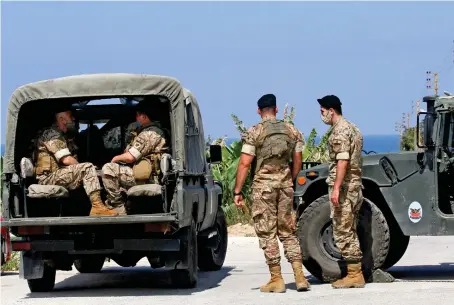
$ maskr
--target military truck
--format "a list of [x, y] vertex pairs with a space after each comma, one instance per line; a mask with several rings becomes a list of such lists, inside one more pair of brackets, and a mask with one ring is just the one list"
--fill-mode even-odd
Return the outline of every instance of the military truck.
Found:
[[[95, 74], [72, 76], [32, 83], [16, 89], [10, 99], [7, 112], [6, 147], [2, 179], [3, 189], [3, 226], [8, 227], [19, 239], [12, 242], [13, 251], [20, 251], [20, 277], [26, 279], [32, 292], [49, 291], [54, 288], [56, 270], [72, 270], [73, 264], [80, 273], [100, 272], [106, 259], [111, 259], [124, 268], [134, 266], [145, 256], [153, 268], [165, 267], [169, 269], [171, 284], [184, 288], [196, 286], [198, 270], [210, 271], [219, 270], [223, 265], [227, 249], [227, 228], [222, 206], [222, 185], [213, 179], [211, 167], [222, 160], [221, 147], [213, 144], [207, 152], [201, 112], [195, 96], [174, 78], [153, 75], [117, 74]], [[34, 174], [20, 166], [32, 161], [30, 146], [38, 130], [52, 124], [56, 110], [71, 107], [78, 123], [87, 126], [75, 140], [79, 147], [79, 162], [91, 162], [99, 169], [114, 156], [123, 153], [126, 143], [126, 126], [135, 121], [134, 105], [139, 101], [148, 102], [159, 115], [161, 126], [169, 132], [170, 152], [160, 159], [161, 176], [158, 183], [133, 186], [127, 192], [127, 216], [89, 216], [91, 204], [82, 186], [74, 190], [54, 185], [38, 185]], [[106, 104], [94, 104], [99, 100], [110, 100], [116, 98], [121, 102]]]
[[[417, 142], [422, 151], [401, 152], [363, 155], [362, 175], [364, 200], [361, 210], [357, 229], [364, 256], [363, 261], [363, 270], [369, 281], [373, 279], [372, 274], [376, 269], [386, 270], [398, 262], [406, 252], [409, 242], [410, 236], [438, 236], [454, 234], [454, 183], [453, 174], [454, 152], [454, 97], [446, 92], [446, 96], [427, 96], [422, 99], [427, 106], [427, 111], [419, 113], [417, 117]], [[333, 239], [332, 226], [327, 185], [325, 181], [328, 174], [328, 164], [312, 165], [302, 170], [296, 179], [294, 203], [299, 218], [297, 231], [303, 253], [304, 265], [309, 272], [323, 282], [329, 282], [344, 276], [346, 272], [345, 264]]]

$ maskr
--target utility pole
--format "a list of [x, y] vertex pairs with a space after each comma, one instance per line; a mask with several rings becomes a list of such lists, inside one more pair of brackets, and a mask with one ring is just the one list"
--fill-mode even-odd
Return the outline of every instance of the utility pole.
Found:
[[432, 80], [431, 75], [432, 77], [432, 72], [430, 71], [426, 71], [426, 89], [430, 90], [429, 91], [433, 88], [434, 90], [435, 96], [438, 96], [438, 72], [434, 72], [433, 75], [434, 76], [433, 83], [433, 87], [432, 84]]

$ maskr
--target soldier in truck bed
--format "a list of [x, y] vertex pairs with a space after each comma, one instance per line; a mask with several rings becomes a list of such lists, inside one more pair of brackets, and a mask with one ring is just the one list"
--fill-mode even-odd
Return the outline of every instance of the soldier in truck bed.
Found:
[[75, 135], [78, 131], [71, 111], [65, 111], [56, 113], [54, 124], [40, 132], [35, 142], [36, 178], [41, 185], [58, 185], [66, 188], [70, 190], [76, 189], [82, 184], [91, 201], [92, 207], [90, 212], [90, 216], [114, 216], [118, 215], [116, 212], [107, 208], [102, 201], [101, 196], [101, 186], [97, 176], [95, 167], [91, 162], [79, 163], [76, 154], [77, 148], [73, 140]]
[[[108, 204], [113, 207], [121, 214], [125, 215], [125, 192], [130, 188], [138, 184], [155, 183], [159, 183], [158, 178], [160, 171], [160, 160], [163, 153], [168, 152], [168, 146], [166, 134], [158, 121], [154, 120], [157, 115], [145, 102], [141, 102], [136, 107], [136, 122], [129, 125], [128, 130], [130, 136], [127, 142], [128, 144], [123, 154], [114, 157], [111, 162], [104, 165], [102, 169], [102, 179], [104, 187], [107, 193]], [[118, 163], [124, 163], [127, 165], [122, 165]], [[136, 129], [133, 125], [137, 125]]]

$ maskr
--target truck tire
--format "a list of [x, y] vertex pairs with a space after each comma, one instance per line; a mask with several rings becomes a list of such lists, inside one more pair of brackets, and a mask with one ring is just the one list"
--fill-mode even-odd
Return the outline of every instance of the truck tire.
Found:
[[81, 258], [77, 259], [74, 261], [74, 265], [77, 270], [81, 273], [99, 273], [102, 269], [105, 261], [105, 257], [103, 256], [91, 255]]
[[53, 290], [55, 283], [56, 270], [54, 267], [47, 265], [49, 264], [44, 264], [44, 268], [43, 277], [39, 279], [29, 279], [27, 280], [30, 291], [31, 292], [48, 292]]
[[228, 240], [228, 234], [226, 221], [224, 213], [222, 208], [219, 205], [216, 218], [215, 226], [217, 233], [216, 237], [217, 239], [217, 244], [216, 248], [212, 248], [202, 247], [198, 250], [198, 265], [201, 271], [214, 271], [218, 270], [223, 266], [225, 259], [227, 250]]
[[181, 240], [181, 246], [180, 255], [185, 262], [187, 259], [187, 269], [177, 269], [171, 270], [170, 274], [172, 285], [178, 288], [194, 288], [197, 283], [198, 259], [197, 238], [197, 234], [195, 221], [193, 218], [191, 221], [191, 225], [186, 229], [188, 234], [187, 239]]
[[402, 258], [405, 253], [407, 249], [409, 244], [410, 236], [404, 235], [399, 227], [390, 226], [391, 230], [390, 231], [390, 246], [388, 254], [381, 268], [381, 269], [385, 270], [392, 267]]
[[[328, 195], [324, 195], [311, 203], [302, 213], [299, 218], [297, 225], [297, 232], [303, 256], [303, 264], [308, 271], [322, 282], [330, 282], [338, 279], [346, 275], [346, 267], [337, 262], [343, 258], [334, 242], [332, 234], [332, 222], [330, 218], [330, 205]], [[385, 260], [388, 253], [390, 238], [388, 224], [383, 214], [378, 207], [365, 197], [362, 207], [361, 207], [357, 230], [363, 255], [363, 270], [366, 281], [375, 269], [381, 268]]]

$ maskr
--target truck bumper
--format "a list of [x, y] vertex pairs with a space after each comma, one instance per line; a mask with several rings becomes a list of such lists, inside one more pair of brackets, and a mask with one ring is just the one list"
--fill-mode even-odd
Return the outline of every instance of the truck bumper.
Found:
[[12, 241], [12, 251], [25, 251], [48, 252], [66, 252], [71, 255], [76, 254], [111, 254], [120, 253], [124, 251], [154, 251], [175, 252], [180, 250], [180, 239], [170, 239], [159, 238], [155, 239], [113, 239], [113, 248], [109, 249], [87, 250], [89, 249], [76, 250], [74, 240], [45, 240], [23, 241]]
[[168, 223], [177, 221], [176, 214], [162, 213], [163, 214], [141, 215], [113, 216], [101, 216], [97, 217], [91, 216], [69, 217], [50, 217], [24, 218], [10, 219], [6, 221], [2, 221], [2, 227], [12, 227], [35, 226], [60, 226], [83, 225], [107, 225], [141, 223]]

